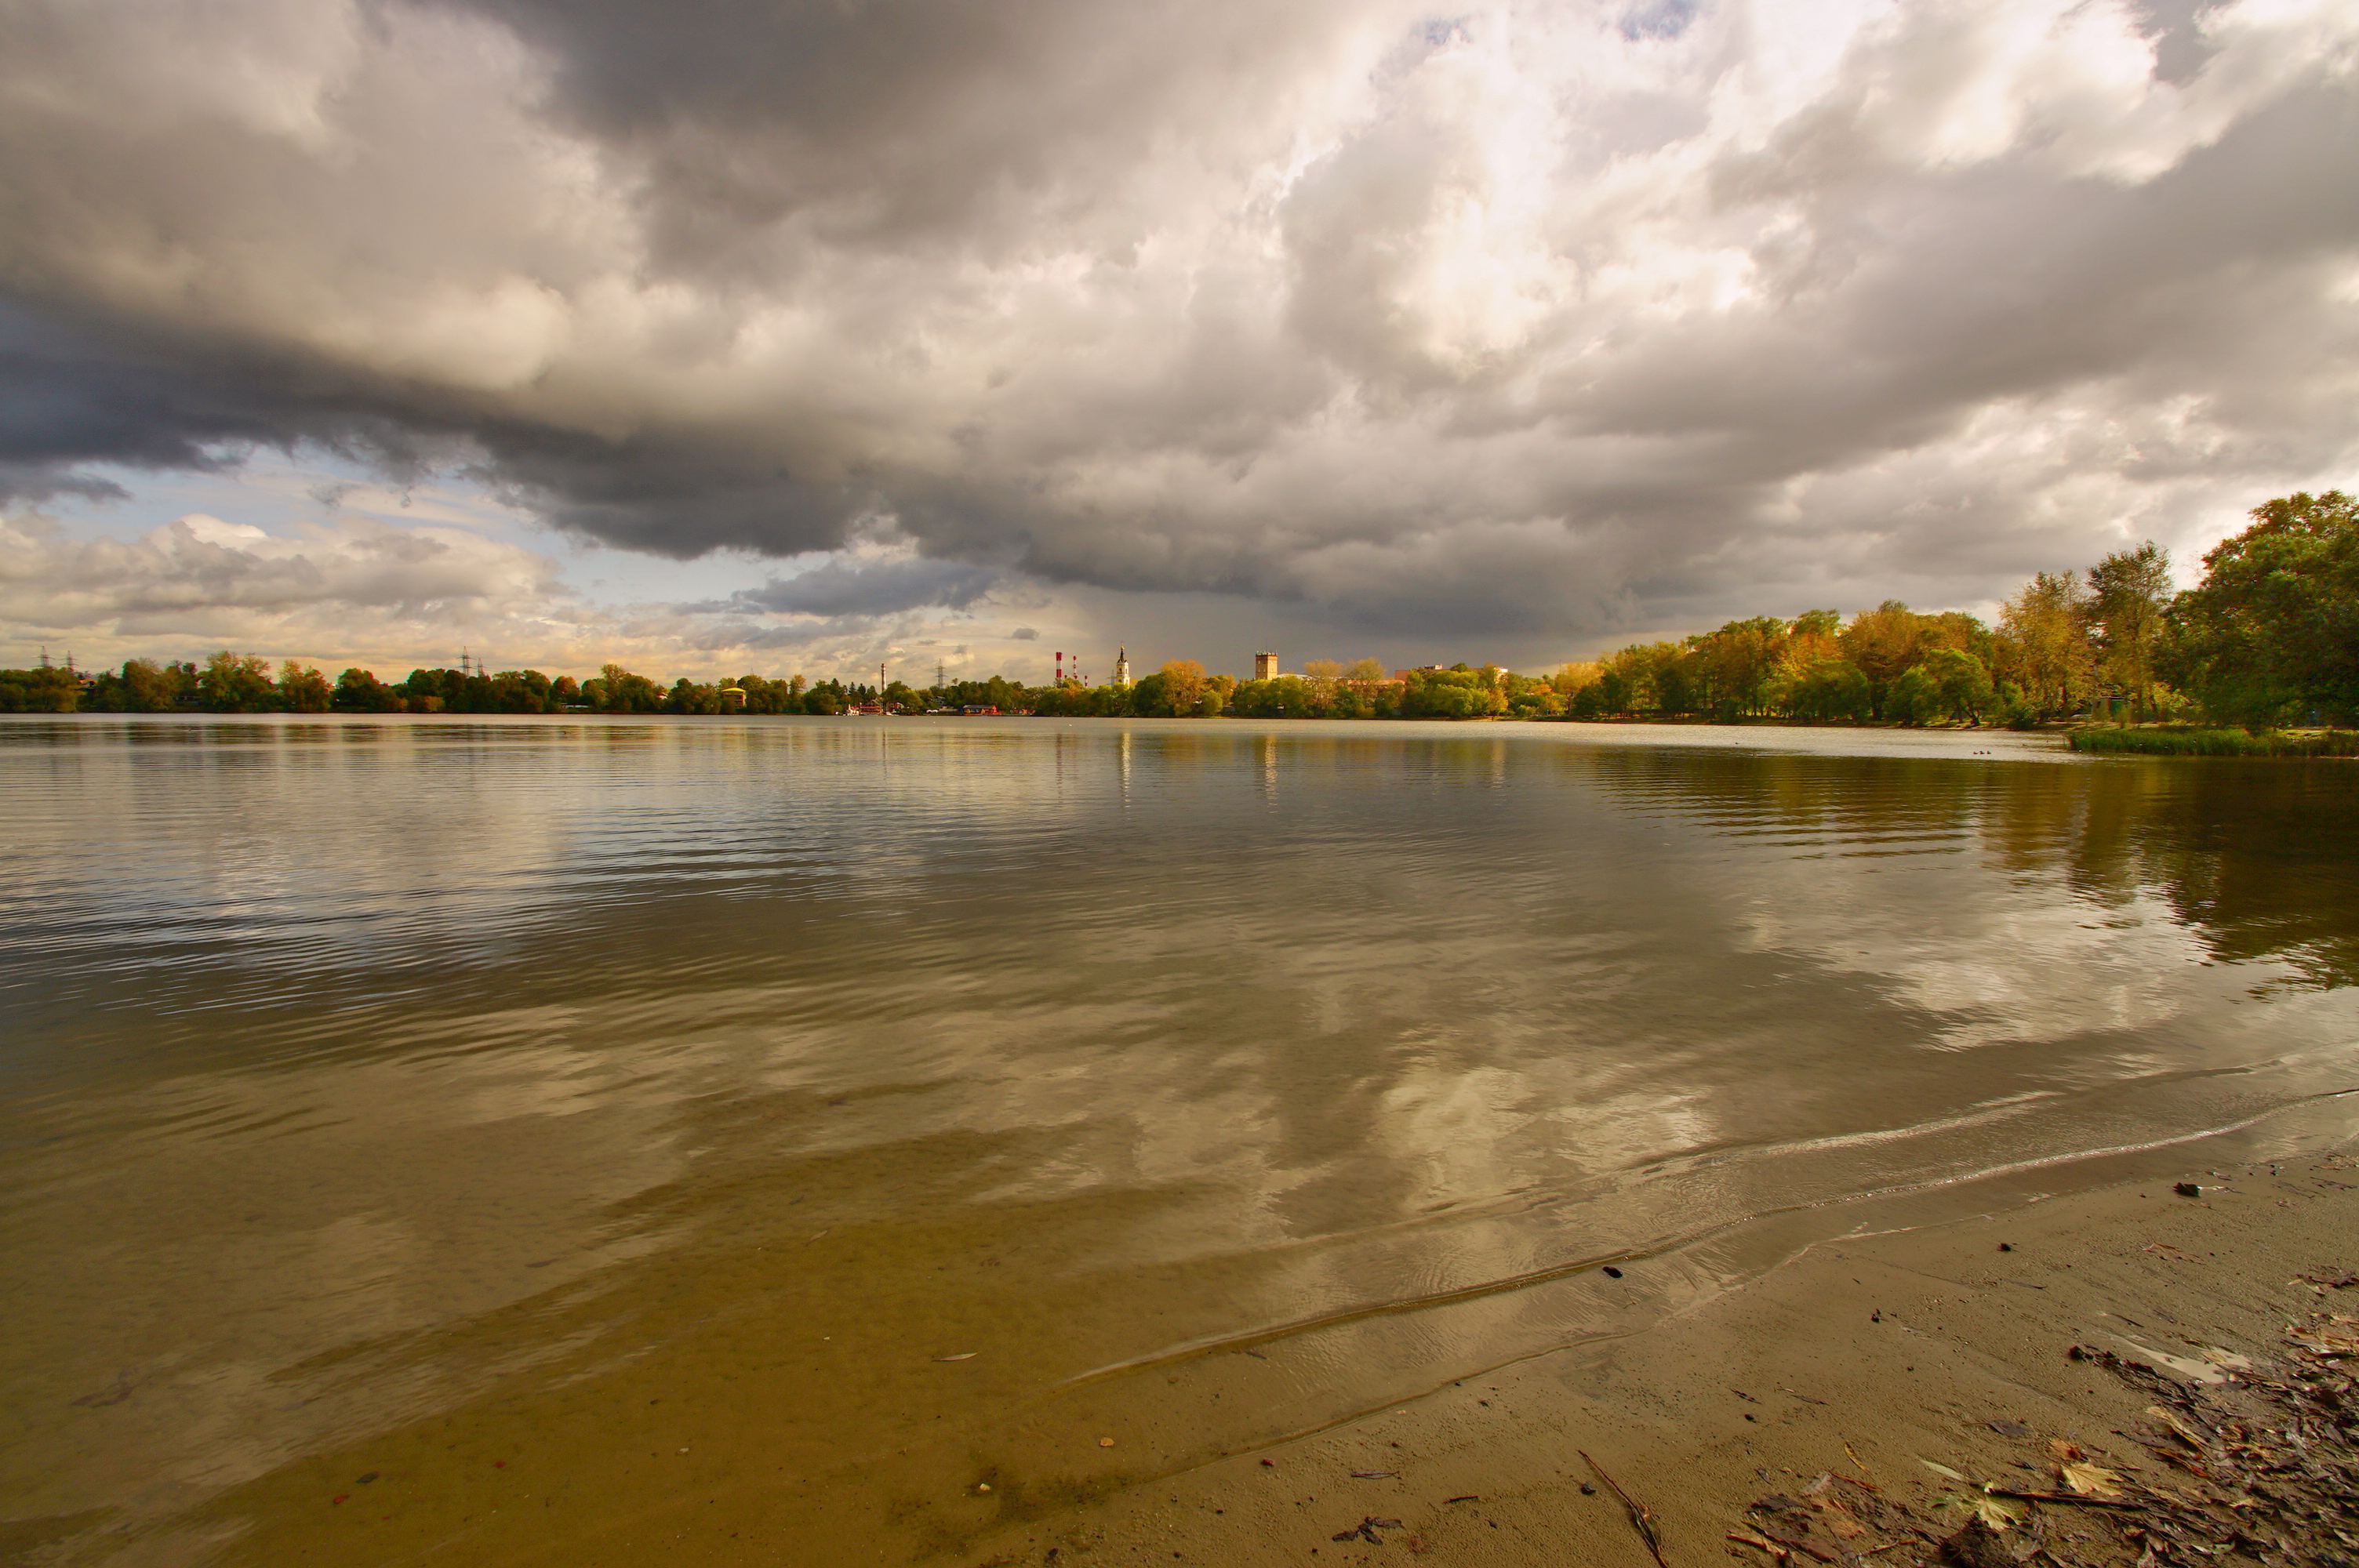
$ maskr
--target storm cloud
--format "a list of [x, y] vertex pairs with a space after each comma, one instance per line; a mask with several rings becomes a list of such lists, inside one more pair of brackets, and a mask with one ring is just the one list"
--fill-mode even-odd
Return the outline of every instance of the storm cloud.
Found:
[[2348, 480], [2359, 446], [2359, 7], [2345, 0], [1940, 0], [1500, 5], [1441, 15], [1386, 0], [799, 4], [705, 0], [251, 0], [159, 8], [128, 0], [18, 0], [0, 7], [0, 494], [23, 506], [103, 493], [118, 472], [232, 468], [255, 450], [326, 451], [389, 477], [460, 479], [575, 537], [665, 557], [838, 555], [736, 596], [731, 617], [859, 617], [974, 606], [1011, 585], [1232, 607], [1398, 648], [1491, 638], [1470, 654], [1571, 651], [1611, 632], [1885, 598], [1971, 605], [2136, 536], [2201, 544], [2268, 493]]

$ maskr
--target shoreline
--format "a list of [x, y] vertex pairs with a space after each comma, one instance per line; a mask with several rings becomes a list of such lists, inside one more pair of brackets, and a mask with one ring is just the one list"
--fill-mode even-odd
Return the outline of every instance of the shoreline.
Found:
[[[1980, 1487], [2063, 1495], [2066, 1455], [2100, 1467], [2127, 1500], [2201, 1493], [2162, 1411], [2243, 1399], [2303, 1351], [2288, 1326], [2358, 1314], [2359, 1256], [2359, 1139], [2285, 1156], [2222, 1162], [2219, 1148], [2160, 1152], [2138, 1177], [2051, 1197], [2026, 1197], [1963, 1217], [1810, 1242], [1767, 1273], [1628, 1334], [1542, 1353], [1312, 1433], [1130, 1486], [1106, 1498], [981, 1536], [955, 1560], [980, 1568], [1031, 1563], [1356, 1563], [1426, 1555], [1437, 1563], [1649, 1564], [1653, 1559], [1611, 1486], [1648, 1509], [1667, 1563], [1936, 1563], [1969, 1518]], [[1999, 1561], [2079, 1564], [2332, 1561], [2265, 1549], [2171, 1552], [2169, 1516], [2114, 1503], [2000, 1498]], [[2333, 1462], [2356, 1479], [2348, 1425]], [[2359, 1369], [2359, 1347], [2329, 1367]]]

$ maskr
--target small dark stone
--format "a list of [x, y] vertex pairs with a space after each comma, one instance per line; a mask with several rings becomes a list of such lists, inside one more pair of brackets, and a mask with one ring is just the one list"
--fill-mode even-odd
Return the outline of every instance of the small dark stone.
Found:
[[2180, 1182], [2174, 1184], [2173, 1190], [2176, 1195], [2185, 1197], [2197, 1198], [2201, 1196], [2203, 1191], [2198, 1184], [2190, 1182]]
[[2002, 1242], [1998, 1244], [1997, 1249], [2003, 1253], [2011, 1252], [2013, 1249], [2011, 1244], [2006, 1242]]
[[365, 1485], [372, 1484], [379, 1478], [379, 1472], [372, 1471], [358, 1476], [355, 1485]]
[[1614, 1266], [1608, 1265], [1603, 1267], [1603, 1271], [1608, 1278], [1619, 1279], [1624, 1277], [1623, 1271]]

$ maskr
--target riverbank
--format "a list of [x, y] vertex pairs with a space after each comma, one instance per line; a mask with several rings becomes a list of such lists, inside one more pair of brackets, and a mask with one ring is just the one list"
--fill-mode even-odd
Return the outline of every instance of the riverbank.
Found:
[[2091, 753], [2180, 756], [2359, 757], [2359, 730], [2283, 731], [2175, 727], [2124, 728], [2094, 726], [2071, 731], [2069, 739], [2073, 751]]
[[1367, 1563], [1419, 1555], [1441, 1563], [1647, 1565], [1656, 1560], [1614, 1487], [1647, 1511], [1665, 1563], [2332, 1563], [2359, 1559], [2359, 1478], [2350, 1379], [2359, 1357], [2359, 1162], [2349, 1151], [2206, 1171], [2135, 1182], [1933, 1227], [1813, 1245], [1765, 1279], [1627, 1337], [1546, 1355], [1319, 1433], [1139, 1486], [1081, 1515], [1047, 1519], [982, 1542], [974, 1564]]

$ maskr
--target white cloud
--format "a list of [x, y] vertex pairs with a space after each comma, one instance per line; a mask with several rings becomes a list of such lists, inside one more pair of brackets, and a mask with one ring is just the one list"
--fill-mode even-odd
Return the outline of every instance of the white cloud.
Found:
[[80, 538], [37, 514], [0, 518], [0, 616], [27, 658], [37, 644], [98, 665], [130, 657], [190, 658], [220, 647], [337, 665], [357, 662], [396, 677], [418, 663], [454, 663], [462, 648], [495, 665], [583, 674], [612, 659], [668, 676], [744, 673], [871, 676], [880, 659], [931, 663], [951, 657], [961, 673], [985, 673], [1022, 633], [993, 634], [977, 604], [985, 584], [898, 552], [865, 551], [809, 562], [799, 575], [722, 602], [595, 602], [566, 585], [558, 557], [449, 524], [394, 524], [353, 513], [332, 516], [287, 536], [204, 514], [189, 514], [134, 539]]

